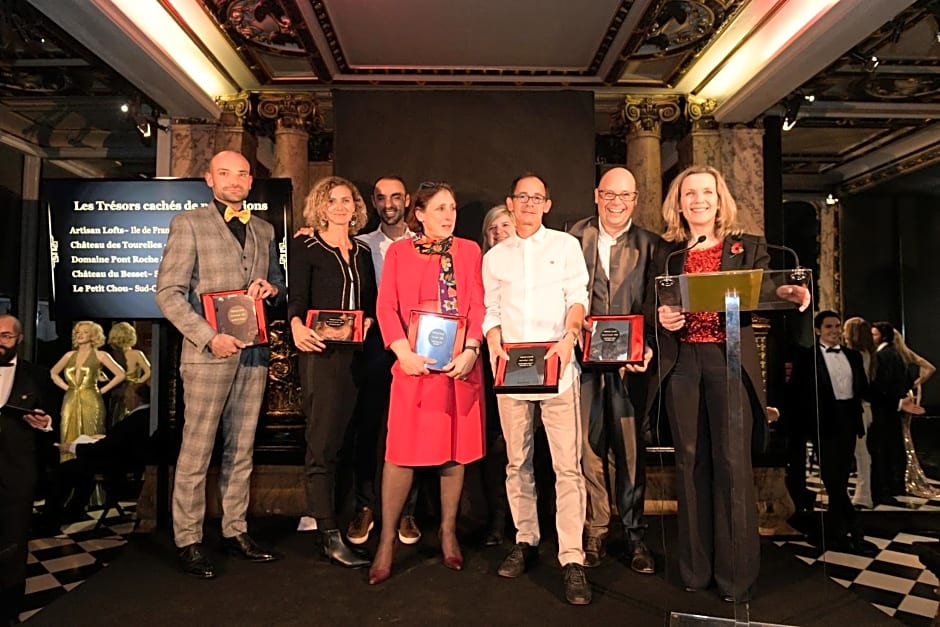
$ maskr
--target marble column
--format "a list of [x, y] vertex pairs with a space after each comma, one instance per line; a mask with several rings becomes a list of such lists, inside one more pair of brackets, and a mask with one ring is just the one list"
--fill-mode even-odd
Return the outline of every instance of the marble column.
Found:
[[663, 122], [672, 122], [679, 117], [680, 111], [677, 98], [671, 97], [637, 97], [627, 96], [622, 112], [623, 121], [627, 131], [626, 138], [627, 168], [635, 175], [639, 199], [632, 219], [639, 225], [656, 233], [662, 232], [662, 219], [661, 215], [663, 191], [662, 183], [661, 130]]
[[817, 310], [830, 309], [834, 311], [841, 311], [841, 263], [839, 233], [839, 220], [841, 212], [841, 204], [837, 201], [833, 204], [828, 204], [824, 201], [813, 202], [816, 208], [819, 221], [819, 257], [818, 262], [819, 276], [815, 278], [818, 287]]
[[736, 202], [738, 210], [738, 220], [746, 232], [760, 235], [764, 235], [764, 210], [763, 127], [755, 128], [743, 125], [736, 125], [732, 127], [720, 129], [721, 171]]
[[275, 121], [275, 163], [272, 177], [290, 178], [292, 182], [292, 224], [303, 224], [302, 211], [306, 195], [309, 190], [308, 142], [309, 138], [308, 128], [317, 123], [317, 103], [315, 97], [308, 94], [266, 93], [260, 95], [258, 103], [258, 113], [261, 117]]
[[685, 114], [691, 125], [691, 131], [678, 142], [679, 166], [680, 171], [693, 165], [709, 165], [722, 171], [721, 150], [721, 141], [719, 125], [712, 115], [717, 107], [716, 101], [697, 99], [690, 96], [687, 101]]
[[188, 121], [173, 120], [170, 127], [171, 139], [171, 152], [170, 175], [174, 177], [189, 178], [196, 178], [204, 176], [215, 150], [215, 133], [216, 125], [207, 123], [195, 123]]
[[250, 119], [252, 108], [250, 94], [246, 92], [221, 97], [216, 100], [222, 111], [218, 126], [215, 132], [215, 151], [232, 150], [239, 152], [246, 156], [252, 164], [253, 168], [258, 145], [257, 139], [246, 125], [246, 120]]

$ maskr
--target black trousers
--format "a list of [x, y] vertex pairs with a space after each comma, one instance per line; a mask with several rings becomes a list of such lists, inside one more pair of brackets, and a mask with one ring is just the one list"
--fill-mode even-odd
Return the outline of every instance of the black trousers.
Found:
[[871, 458], [871, 471], [872, 497], [875, 502], [885, 501], [892, 496], [905, 494], [904, 477], [906, 466], [906, 456], [903, 439], [903, 431], [900, 413], [896, 411], [896, 407], [889, 407], [872, 405], [873, 420], [868, 432], [867, 445]]
[[32, 509], [32, 500], [19, 494], [11, 495], [0, 489], [0, 620], [8, 622], [17, 616], [24, 593], [28, 550], [27, 548], [29, 523]]
[[329, 346], [323, 353], [301, 353], [299, 357], [300, 374], [302, 385], [302, 404], [306, 419], [305, 489], [308, 514], [316, 519], [320, 530], [337, 529], [335, 506], [336, 472], [338, 459], [354, 410], [359, 384], [357, 368], [359, 355], [346, 346]]
[[826, 525], [824, 536], [829, 541], [839, 542], [844, 540], [847, 534], [854, 531], [855, 511], [848, 494], [849, 477], [854, 459], [856, 432], [858, 422], [857, 409], [858, 405], [843, 401], [835, 401], [834, 414], [820, 418], [823, 423], [819, 449], [819, 455], [821, 478], [828, 494], [829, 506], [825, 517]]
[[751, 443], [753, 420], [748, 394], [741, 380], [733, 382], [733, 393], [740, 394], [743, 410], [742, 424], [735, 426], [729, 420], [728, 382], [724, 345], [711, 343], [694, 344], [681, 342], [676, 363], [665, 383], [664, 396], [674, 440], [678, 491], [678, 556], [680, 575], [684, 585], [696, 588], [706, 588], [713, 578], [722, 593], [740, 596], [747, 594], [758, 576], [760, 547], [751, 461]]
[[614, 498], [628, 541], [635, 542], [643, 539], [647, 525], [643, 514], [646, 482], [644, 421], [638, 419], [623, 379], [617, 371], [595, 372], [585, 370], [581, 377], [581, 407], [582, 419], [587, 418], [587, 427], [583, 435], [593, 454], [589, 464], [586, 451], [583, 462], [588, 496], [587, 534], [604, 536], [604, 532], [590, 527], [609, 524], [609, 509], [608, 502], [595, 502], [608, 497], [605, 488], [609, 484], [608, 467], [608, 451], [612, 451], [614, 458]]

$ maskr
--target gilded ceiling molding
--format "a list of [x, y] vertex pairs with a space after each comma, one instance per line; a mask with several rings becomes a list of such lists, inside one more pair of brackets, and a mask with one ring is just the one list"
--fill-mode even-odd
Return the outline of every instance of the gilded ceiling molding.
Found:
[[678, 119], [682, 111], [680, 107], [678, 96], [656, 96], [644, 97], [626, 96], [623, 106], [615, 116], [619, 114], [619, 121], [615, 119], [616, 127], [624, 131], [641, 132], [660, 132], [662, 124], [672, 122]]
[[840, 194], [852, 194], [874, 186], [878, 184], [940, 162], [940, 144], [936, 144], [915, 154], [894, 161], [881, 168], [871, 170], [863, 174], [842, 183], [839, 188]]
[[257, 111], [260, 117], [275, 121], [278, 128], [290, 128], [310, 131], [322, 128], [323, 121], [319, 113], [317, 98], [311, 94], [277, 93], [264, 92], [259, 95], [257, 105]]

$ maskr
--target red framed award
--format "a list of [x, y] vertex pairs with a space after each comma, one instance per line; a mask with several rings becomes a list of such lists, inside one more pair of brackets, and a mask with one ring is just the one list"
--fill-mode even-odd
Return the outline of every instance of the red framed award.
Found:
[[322, 341], [329, 343], [335, 343], [361, 345], [363, 341], [363, 328], [364, 314], [362, 310], [344, 310], [310, 309], [307, 313], [305, 325], [313, 330]]
[[248, 296], [246, 289], [203, 293], [201, 297], [205, 318], [217, 332], [234, 336], [247, 346], [267, 344], [266, 320], [263, 301]]
[[634, 364], [643, 362], [644, 344], [642, 315], [609, 315], [587, 316], [586, 321], [588, 328], [584, 334], [583, 364]]
[[436, 361], [427, 365], [429, 371], [440, 371], [447, 364], [451, 362], [464, 350], [467, 324], [467, 318], [462, 316], [415, 310], [410, 313], [408, 329], [408, 338], [411, 349], [415, 353]]
[[508, 355], [509, 359], [498, 358], [494, 378], [494, 392], [516, 394], [539, 393], [558, 393], [560, 361], [557, 353], [546, 360], [546, 355], [555, 342], [545, 343], [504, 343], [503, 348]]

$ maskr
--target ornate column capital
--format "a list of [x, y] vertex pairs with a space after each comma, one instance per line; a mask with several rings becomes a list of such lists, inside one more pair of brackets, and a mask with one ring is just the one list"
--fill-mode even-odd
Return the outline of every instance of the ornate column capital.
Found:
[[717, 106], [717, 102], [713, 99], [705, 99], [690, 95], [686, 100], [685, 114], [687, 118], [691, 123], [693, 131], [712, 130], [717, 130], [720, 126], [713, 116]]
[[615, 115], [615, 125], [622, 131], [638, 133], [642, 132], [659, 134], [662, 124], [675, 121], [681, 113], [678, 97], [670, 96], [647, 96], [643, 97], [631, 96], [626, 96], [622, 107]]
[[219, 122], [221, 126], [236, 127], [244, 127], [252, 111], [251, 95], [247, 92], [241, 92], [236, 94], [221, 96], [216, 99], [216, 103], [220, 107], [222, 111]]
[[263, 118], [276, 121], [277, 130], [285, 129], [312, 130], [322, 127], [322, 121], [318, 109], [318, 103], [316, 97], [311, 94], [274, 93], [261, 93], [258, 98], [257, 109], [259, 115]]

